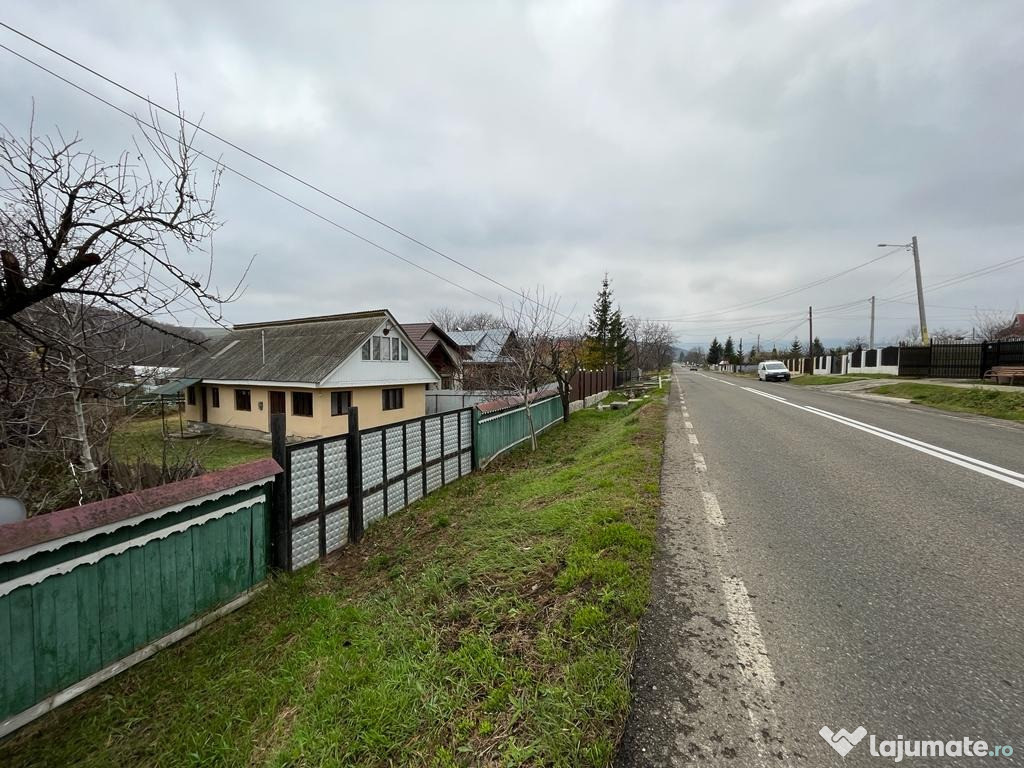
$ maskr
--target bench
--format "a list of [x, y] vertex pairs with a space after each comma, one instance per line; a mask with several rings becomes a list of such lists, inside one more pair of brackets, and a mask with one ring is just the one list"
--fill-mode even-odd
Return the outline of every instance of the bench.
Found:
[[992, 380], [999, 384], [1008, 384], [1012, 385], [1019, 381], [1024, 383], [1024, 366], [995, 366], [984, 374], [984, 379], [988, 380]]

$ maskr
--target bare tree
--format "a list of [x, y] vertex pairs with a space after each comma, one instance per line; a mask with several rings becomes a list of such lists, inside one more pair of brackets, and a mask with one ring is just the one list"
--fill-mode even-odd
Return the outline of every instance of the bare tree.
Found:
[[554, 382], [557, 387], [563, 408], [563, 421], [568, 423], [570, 416], [570, 404], [572, 400], [571, 383], [583, 369], [587, 353], [587, 337], [585, 327], [567, 322], [563, 325], [552, 330], [558, 335], [548, 339], [546, 344], [542, 345], [539, 365]]
[[440, 306], [428, 312], [428, 319], [446, 331], [461, 330], [480, 330], [494, 328], [501, 326], [500, 318], [488, 312], [468, 312], [459, 310], [446, 306]]
[[[110, 163], [83, 149], [80, 137], [38, 137], [31, 126], [24, 140], [0, 125], [0, 402], [0, 454], [0, 485], [6, 493], [37, 495], [26, 501], [39, 511], [39, 498], [63, 498], [30, 479], [43, 476], [48, 486], [73, 487], [82, 501], [102, 462], [95, 449], [109, 432], [109, 423], [102, 414], [117, 393], [130, 352], [127, 340], [139, 325], [173, 335], [184, 344], [196, 344], [195, 335], [177, 332], [155, 319], [185, 309], [222, 325], [222, 305], [238, 297], [244, 275], [228, 294], [212, 287], [212, 236], [218, 226], [213, 207], [220, 177], [219, 167], [202, 174], [196, 166], [195, 137], [180, 119], [173, 132], [164, 131], [155, 112], [148, 123], [139, 121], [142, 141]], [[173, 252], [202, 256], [206, 263], [201, 274], [183, 268]]]
[[983, 340], [997, 340], [1014, 335], [1013, 325], [1015, 313], [995, 311], [977, 311], [975, 315], [975, 328]]
[[559, 321], [557, 297], [548, 297], [543, 288], [538, 287], [532, 291], [523, 291], [521, 299], [511, 306], [502, 306], [501, 325], [512, 330], [512, 336], [507, 351], [507, 362], [495, 368], [496, 385], [501, 389], [512, 393], [515, 401], [523, 404], [530, 433], [532, 451], [537, 449], [536, 429], [531, 404], [532, 395], [544, 384], [551, 382], [550, 372], [543, 364], [546, 357], [550, 361], [551, 341], [559, 337], [563, 327]]

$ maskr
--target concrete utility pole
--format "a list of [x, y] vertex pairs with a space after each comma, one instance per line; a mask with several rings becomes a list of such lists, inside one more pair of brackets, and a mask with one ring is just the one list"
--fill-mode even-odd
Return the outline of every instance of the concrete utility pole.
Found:
[[914, 262], [919, 313], [919, 322], [922, 345], [929, 345], [930, 342], [927, 327], [925, 312], [923, 291], [918, 244], [917, 236], [913, 235], [911, 244], [901, 244], [879, 243], [877, 247], [912, 248]]
[[870, 322], [869, 345], [869, 349], [874, 349], [875, 323], [875, 296], [870, 297]]
[[915, 270], [919, 315], [920, 329], [922, 344], [927, 346], [930, 342], [927, 327], [924, 302], [921, 271], [919, 253], [917, 236], [912, 236], [912, 246]]
[[809, 322], [809, 338], [808, 355], [811, 360], [809, 374], [813, 376], [814, 370], [813, 337], [813, 322], [812, 307], [809, 306], [808, 314]]

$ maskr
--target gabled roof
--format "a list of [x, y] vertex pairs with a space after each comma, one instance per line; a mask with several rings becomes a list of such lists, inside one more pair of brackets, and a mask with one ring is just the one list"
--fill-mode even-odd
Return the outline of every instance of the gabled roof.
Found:
[[487, 329], [464, 331], [452, 331], [449, 335], [457, 342], [459, 346], [468, 356], [467, 362], [478, 363], [491, 363], [500, 362], [504, 359], [502, 352], [512, 332], [509, 328], [493, 328]]
[[[431, 322], [402, 324], [402, 328], [420, 352], [426, 357], [430, 354], [438, 343], [442, 343], [455, 353], [456, 360], [458, 356], [459, 344], [439, 326]], [[437, 338], [431, 338], [427, 336], [432, 333]]]
[[362, 312], [239, 325], [222, 338], [207, 344], [208, 353], [181, 368], [182, 375], [209, 380], [287, 382], [316, 384], [322, 381], [359, 347], [386, 320], [398, 325], [386, 310]]

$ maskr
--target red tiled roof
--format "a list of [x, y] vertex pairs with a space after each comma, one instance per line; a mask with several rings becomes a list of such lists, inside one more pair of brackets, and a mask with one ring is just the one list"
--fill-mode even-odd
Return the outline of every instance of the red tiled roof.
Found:
[[211, 472], [195, 477], [116, 497], [29, 518], [23, 521], [0, 525], [0, 555], [60, 539], [200, 498], [270, 478], [283, 471], [274, 459], [266, 458], [227, 469]]

